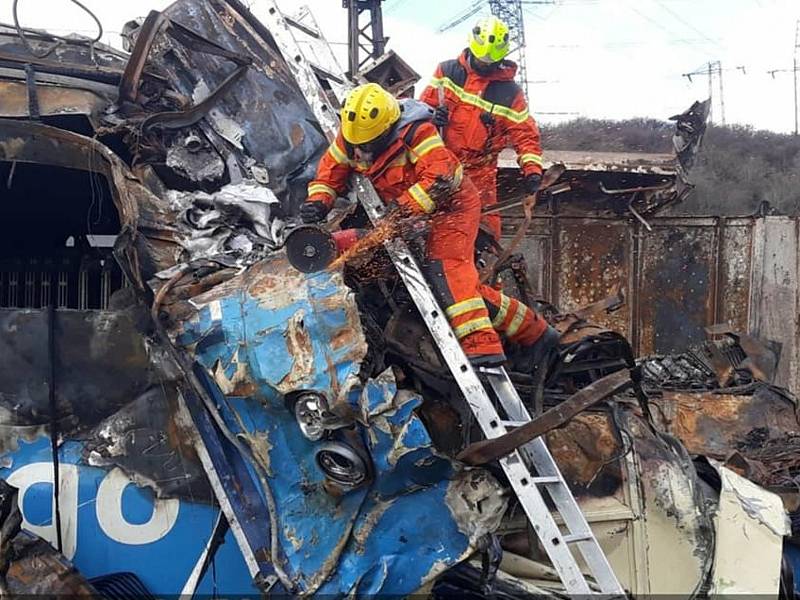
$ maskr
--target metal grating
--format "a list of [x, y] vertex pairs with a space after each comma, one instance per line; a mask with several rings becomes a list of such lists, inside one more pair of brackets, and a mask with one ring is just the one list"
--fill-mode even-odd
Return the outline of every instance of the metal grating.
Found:
[[51, 297], [56, 308], [87, 309], [107, 309], [112, 293], [125, 286], [125, 280], [119, 267], [109, 252], [90, 256], [79, 256], [55, 258], [20, 258], [0, 260], [0, 308], [44, 308], [50, 305]]

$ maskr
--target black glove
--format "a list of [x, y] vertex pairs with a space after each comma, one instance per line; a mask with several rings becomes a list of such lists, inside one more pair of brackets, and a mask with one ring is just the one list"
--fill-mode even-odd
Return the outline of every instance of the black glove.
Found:
[[535, 194], [540, 188], [542, 179], [541, 175], [537, 174], [530, 174], [525, 177], [524, 182], [525, 188], [527, 193], [531, 195]]
[[300, 216], [303, 223], [317, 223], [323, 221], [331, 209], [324, 202], [316, 200], [317, 201], [307, 201], [303, 203], [300, 209]]
[[449, 120], [449, 111], [445, 105], [441, 105], [434, 108], [432, 120], [434, 124], [438, 127], [443, 127], [447, 125]]

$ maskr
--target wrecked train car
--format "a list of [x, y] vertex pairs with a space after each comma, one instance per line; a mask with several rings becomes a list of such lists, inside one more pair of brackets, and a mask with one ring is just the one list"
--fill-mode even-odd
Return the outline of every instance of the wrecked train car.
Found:
[[[326, 141], [311, 106], [314, 95], [299, 87], [270, 30], [235, 0], [180, 0], [131, 32], [131, 55], [76, 39], [58, 43], [47, 57], [34, 58], [15, 30], [0, 30], [3, 98], [0, 123], [0, 173], [4, 184], [0, 328], [0, 402], [3, 408], [0, 476], [18, 491], [2, 488], [2, 569], [7, 589], [28, 592], [35, 557], [46, 556], [61, 592], [133, 586], [158, 594], [291, 592], [335, 595], [481, 592], [486, 584], [519, 597], [564, 592], [493, 467], [467, 467], [456, 457], [477, 435], [403, 291], [343, 269], [304, 275], [292, 268], [280, 246]], [[718, 463], [699, 469], [689, 454], [727, 460], [704, 430], [692, 429], [701, 444], [660, 414], [687, 414], [657, 395], [646, 412], [637, 396], [624, 393], [547, 433], [548, 443], [621, 581], [633, 594], [714, 591], [777, 591], [786, 521], [774, 497]], [[520, 391], [547, 410], [605, 374], [629, 367], [633, 349], [646, 354], [683, 349], [697, 329], [661, 330], [660, 345], [646, 346], [648, 315], [634, 289], [661, 271], [630, 264], [627, 253], [662, 208], [683, 199], [689, 185], [685, 172], [698, 139], [691, 136], [680, 157], [605, 159], [553, 155], [568, 168], [521, 247], [528, 263], [500, 270], [519, 293], [555, 300], [551, 318], [563, 328], [561, 368], [540, 391], [524, 372], [514, 375]], [[769, 567], [747, 575], [725, 548], [739, 547], [742, 532], [762, 542], [752, 550]], [[596, 231], [592, 243], [612, 243], [611, 230], [620, 232], [620, 247], [582, 261], [580, 236]], [[482, 554], [500, 570], [493, 580], [470, 561]], [[31, 31], [27, 42], [43, 52], [57, 41]], [[677, 298], [656, 306], [656, 322], [682, 302]], [[781, 409], [775, 435], [791, 428], [790, 412]], [[602, 302], [622, 281], [627, 301]], [[501, 164], [507, 196], [513, 198], [514, 176]], [[698, 267], [682, 282], [708, 281]], [[491, 540], [498, 535], [506, 554], [501, 558]], [[36, 542], [31, 533], [49, 542], [60, 554]]]

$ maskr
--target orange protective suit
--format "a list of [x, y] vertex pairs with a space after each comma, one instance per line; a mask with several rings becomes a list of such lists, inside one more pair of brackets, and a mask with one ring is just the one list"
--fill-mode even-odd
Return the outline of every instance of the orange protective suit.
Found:
[[[446, 61], [438, 65], [433, 78], [422, 94], [421, 100], [434, 108], [439, 105], [439, 87], [443, 88], [449, 119], [444, 131], [444, 139], [447, 146], [463, 164], [466, 174], [478, 188], [483, 208], [497, 203], [496, 171], [498, 154], [505, 148], [511, 146], [516, 152], [523, 175], [542, 174], [542, 161], [539, 131], [536, 123], [529, 113], [527, 103], [520, 87], [514, 82], [517, 66], [513, 61], [503, 60], [499, 68], [486, 75], [477, 72], [470, 66], [469, 51], [465, 50], [458, 59]], [[484, 216], [483, 222], [498, 240], [501, 232], [501, 221], [499, 213]]]
[[368, 162], [358, 160], [355, 150], [339, 134], [320, 161], [316, 177], [308, 186], [308, 201], [321, 201], [330, 206], [336, 197], [346, 192], [350, 175], [355, 171], [366, 176], [384, 201], [394, 201], [408, 212], [416, 214], [429, 214], [431, 226], [423, 268], [433, 290], [466, 354], [479, 364], [484, 357], [493, 362], [505, 356], [497, 331], [506, 332], [511, 341], [526, 344], [538, 338], [546, 326], [544, 320], [523, 305], [490, 287], [479, 285], [474, 259], [474, 246], [480, 218], [480, 201], [474, 185], [464, 175], [460, 163], [447, 148], [429, 118], [430, 110], [416, 100], [401, 101], [402, 117], [394, 129], [393, 139], [382, 153]]

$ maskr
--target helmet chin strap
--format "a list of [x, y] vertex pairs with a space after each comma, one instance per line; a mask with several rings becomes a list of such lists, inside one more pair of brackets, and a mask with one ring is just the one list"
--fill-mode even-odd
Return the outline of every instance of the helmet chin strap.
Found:
[[396, 122], [385, 132], [372, 141], [355, 147], [355, 151], [357, 159], [366, 162], [370, 163], [384, 152], [393, 140], [397, 125]]
[[470, 52], [469, 53], [470, 66], [478, 73], [481, 74], [490, 74], [498, 69], [502, 61], [498, 61], [493, 63], [486, 63], [479, 60]]

